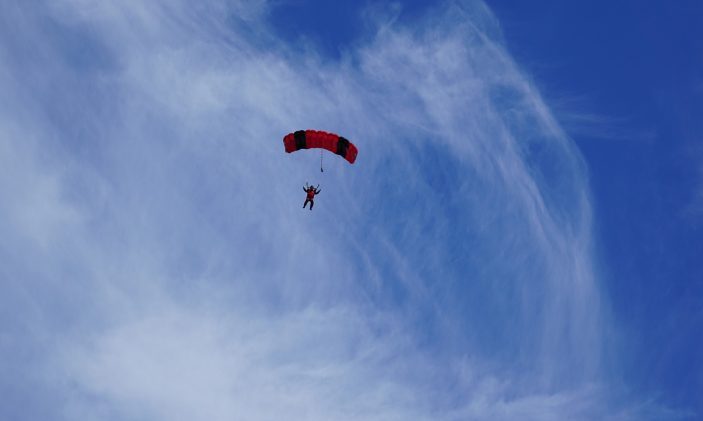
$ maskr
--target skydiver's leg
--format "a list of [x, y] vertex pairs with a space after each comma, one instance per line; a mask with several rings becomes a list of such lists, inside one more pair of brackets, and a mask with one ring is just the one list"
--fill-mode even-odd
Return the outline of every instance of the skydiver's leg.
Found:
[[[305, 208], [310, 200], [308, 199], [306, 199], [304, 203], [303, 208]], [[311, 207], [312, 209], [312, 206]]]
[[311, 211], [314, 205], [314, 201], [312, 200], [310, 200], [310, 209]]

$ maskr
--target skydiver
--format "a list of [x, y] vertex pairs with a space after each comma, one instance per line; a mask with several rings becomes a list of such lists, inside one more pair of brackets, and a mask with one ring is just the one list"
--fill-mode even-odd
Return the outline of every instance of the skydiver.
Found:
[[[321, 192], [321, 191], [322, 190], [312, 186], [308, 186], [306, 182], [306, 186], [302, 189], [307, 193], [306, 199], [303, 206], [304, 209], [309, 201], [310, 205], [310, 209], [311, 211], [314, 205], [314, 197]], [[319, 187], [319, 183], [318, 186], [316, 187]]]

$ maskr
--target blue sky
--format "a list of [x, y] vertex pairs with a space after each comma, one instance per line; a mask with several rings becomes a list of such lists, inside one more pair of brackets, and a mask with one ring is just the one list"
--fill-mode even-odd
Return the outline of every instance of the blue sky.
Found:
[[[625, 369], [627, 379], [651, 392], [659, 391], [678, 404], [692, 404], [701, 413], [700, 398], [703, 382], [700, 352], [703, 344], [696, 333], [703, 322], [703, 267], [700, 262], [703, 243], [701, 232], [701, 149], [703, 98], [701, 89], [703, 62], [703, 31], [697, 23], [703, 16], [703, 5], [694, 1], [646, 3], [623, 1], [614, 3], [595, 2], [579, 5], [556, 2], [537, 2], [527, 7], [519, 2], [496, 2], [492, 5], [501, 20], [510, 49], [540, 85], [545, 96], [554, 98], [555, 109], [587, 160], [598, 223], [604, 285], [612, 301], [615, 314], [627, 333], [631, 358]], [[586, 120], [579, 121], [580, 113], [586, 114]]]
[[[4, 174], [0, 181], [0, 419], [423, 420], [510, 419], [696, 419], [702, 416], [703, 372], [699, 334], [703, 326], [702, 239], [703, 198], [702, 97], [703, 6], [682, 0], [675, 6], [601, 2], [567, 6], [555, 1], [340, 3], [313, 1], [128, 1], [63, 0], [50, 2], [5, 2], [0, 8], [0, 165]], [[283, 153], [282, 135], [304, 127], [343, 133], [360, 148], [358, 161], [352, 166], [330, 154], [322, 175], [315, 152]], [[314, 212], [301, 209], [305, 181], [322, 184]]]

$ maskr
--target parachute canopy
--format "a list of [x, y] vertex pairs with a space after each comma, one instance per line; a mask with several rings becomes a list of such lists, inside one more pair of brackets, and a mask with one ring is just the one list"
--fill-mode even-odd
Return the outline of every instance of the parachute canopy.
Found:
[[311, 130], [301, 130], [287, 134], [283, 139], [285, 150], [288, 154], [302, 149], [321, 148], [341, 156], [352, 164], [355, 162], [358, 152], [357, 147], [347, 139], [336, 134], [323, 131]]

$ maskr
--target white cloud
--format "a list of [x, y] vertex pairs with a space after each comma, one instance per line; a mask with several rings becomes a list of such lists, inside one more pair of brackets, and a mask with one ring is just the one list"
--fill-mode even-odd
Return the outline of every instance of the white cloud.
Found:
[[[43, 391], [30, 397], [17, 388], [16, 397], [37, 403], [26, 409], [10, 403], [1, 414], [22, 418], [89, 419], [551, 419], [638, 419], [638, 412], [622, 414], [606, 397], [608, 378], [600, 361], [606, 324], [593, 271], [589, 197], [583, 161], [539, 97], [495, 39], [495, 19], [478, 3], [454, 3], [409, 27], [390, 22], [339, 62], [295, 51], [274, 36], [265, 22], [267, 5], [212, 0], [194, 8], [189, 2], [108, 2], [64, 0], [45, 8], [4, 5], [0, 12], [14, 23], [2, 31], [2, 60], [12, 64], [0, 81], [13, 104], [0, 107], [3, 161], [13, 174], [2, 185], [5, 236], [0, 257], [5, 262], [2, 303], [17, 317], [0, 325], [4, 333], [0, 354], [31, 374], [22, 384]], [[339, 131], [360, 145], [359, 161], [352, 167], [330, 155], [325, 174], [318, 173], [316, 153], [284, 154], [280, 138], [290, 130], [312, 127]], [[302, 183], [322, 179], [323, 191], [313, 213], [302, 209]], [[32, 359], [19, 358], [23, 348], [34, 350]]]

